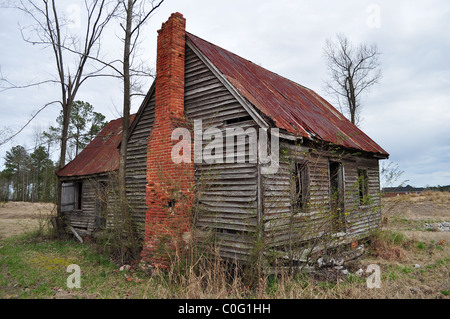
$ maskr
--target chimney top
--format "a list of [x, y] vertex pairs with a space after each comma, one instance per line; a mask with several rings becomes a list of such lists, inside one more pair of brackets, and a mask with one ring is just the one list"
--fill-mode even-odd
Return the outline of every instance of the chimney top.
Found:
[[180, 20], [184, 25], [186, 21], [182, 14], [178, 12], [174, 12], [176, 13], [172, 13], [170, 17], [169, 17], [167, 21], [162, 23], [161, 29], [158, 30], [158, 34], [159, 33], [169, 24], [174, 20]]

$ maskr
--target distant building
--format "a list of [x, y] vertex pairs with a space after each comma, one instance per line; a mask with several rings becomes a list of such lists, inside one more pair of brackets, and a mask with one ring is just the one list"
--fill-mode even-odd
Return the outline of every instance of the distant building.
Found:
[[419, 194], [426, 190], [426, 188], [422, 188], [414, 187], [410, 185], [406, 185], [408, 186], [391, 187], [383, 188], [382, 191], [383, 196], [388, 197], [396, 196], [398, 195], [415, 194]]

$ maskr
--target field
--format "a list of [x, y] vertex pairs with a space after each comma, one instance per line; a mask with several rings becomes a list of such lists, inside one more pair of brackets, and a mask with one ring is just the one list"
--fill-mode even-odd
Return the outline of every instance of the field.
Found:
[[[54, 241], [48, 238], [47, 216], [55, 212], [52, 204], [10, 203], [0, 204], [0, 298], [112, 298], [116, 299], [145, 298], [275, 298], [291, 299], [310, 298], [370, 299], [375, 298], [390, 299], [405, 298], [450, 299], [450, 231], [439, 231], [435, 223], [450, 222], [450, 193], [428, 192], [422, 195], [409, 195], [383, 199], [383, 226], [381, 231], [375, 235], [361, 258], [345, 266], [349, 271], [346, 275], [335, 271], [336, 275], [326, 280], [322, 277], [301, 274], [261, 277], [256, 283], [250, 284], [240, 276], [227, 276], [227, 269], [217, 260], [197, 264], [193, 267], [184, 268], [182, 274], [172, 269], [167, 272], [149, 273], [134, 265], [121, 268], [103, 254], [97, 245], [90, 242], [80, 244], [73, 240], [63, 241]], [[380, 266], [381, 288], [367, 288], [367, 274], [357, 275], [357, 269], [365, 270], [372, 264]], [[68, 288], [67, 281], [69, 274], [66, 267], [71, 264], [78, 264], [81, 270], [81, 288]]]
[[54, 204], [46, 203], [13, 202], [6, 203], [0, 203], [0, 240], [6, 238], [25, 233], [34, 231], [43, 225], [43, 223], [49, 215], [56, 214], [56, 208]]

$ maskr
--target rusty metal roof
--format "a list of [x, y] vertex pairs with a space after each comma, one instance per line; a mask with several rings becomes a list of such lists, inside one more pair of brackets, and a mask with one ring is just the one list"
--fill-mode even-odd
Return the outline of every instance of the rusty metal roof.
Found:
[[215, 66], [235, 89], [261, 112], [272, 120], [277, 127], [295, 135], [311, 139], [321, 140], [349, 148], [375, 153], [387, 158], [389, 154], [324, 99], [312, 90], [287, 79], [237, 55], [189, 33], [186, 33], [187, 37], [204, 56]]
[[[71, 161], [58, 171], [55, 173], [61, 177], [68, 177], [83, 176], [104, 173], [116, 170], [119, 168], [119, 153], [118, 146], [121, 141], [122, 131], [122, 118], [110, 121], [96, 137]], [[130, 115], [130, 123], [132, 123], [136, 115]]]

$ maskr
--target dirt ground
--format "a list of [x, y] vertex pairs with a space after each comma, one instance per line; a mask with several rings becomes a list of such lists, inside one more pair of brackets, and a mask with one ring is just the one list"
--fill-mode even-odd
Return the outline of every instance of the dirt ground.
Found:
[[5, 203], [0, 203], [0, 239], [6, 238], [36, 229], [44, 223], [49, 215], [56, 214], [56, 206], [51, 203], [39, 203], [17, 202], [9, 202]]
[[404, 235], [413, 240], [428, 242], [432, 240], [436, 242], [443, 241], [450, 244], [450, 232], [431, 231], [424, 226], [428, 223], [450, 222], [450, 193], [430, 192], [420, 195], [404, 195], [399, 197], [383, 199], [383, 207], [382, 211], [383, 217], [387, 223], [386, 228], [393, 230], [401, 231]]

